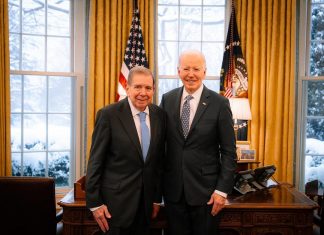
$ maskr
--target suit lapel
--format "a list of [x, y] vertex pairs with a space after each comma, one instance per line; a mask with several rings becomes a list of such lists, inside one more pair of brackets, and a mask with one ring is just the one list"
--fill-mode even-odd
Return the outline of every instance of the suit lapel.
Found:
[[208, 101], [209, 93], [208, 89], [204, 86], [202, 94], [198, 105], [196, 113], [193, 120], [189, 131], [187, 139], [190, 135], [190, 134], [197, 124], [202, 115], [205, 111], [208, 105]]
[[180, 88], [176, 94], [174, 105], [175, 105], [173, 110], [175, 111], [173, 118], [174, 118], [174, 122], [176, 123], [176, 127], [179, 132], [179, 133], [183, 139], [184, 139], [182, 127], [181, 123], [180, 114], [180, 110], [181, 100], [182, 94], [184, 87]]
[[120, 110], [119, 117], [124, 127], [125, 131], [128, 135], [128, 136], [136, 147], [137, 150], [142, 161], [143, 161], [142, 152], [140, 143], [138, 135], [134, 121], [129, 104], [127, 98], [126, 98], [122, 101], [122, 105]]

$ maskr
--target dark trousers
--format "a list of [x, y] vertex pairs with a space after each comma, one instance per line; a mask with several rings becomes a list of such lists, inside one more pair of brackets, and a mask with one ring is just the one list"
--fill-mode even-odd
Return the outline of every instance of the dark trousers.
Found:
[[134, 218], [133, 221], [130, 226], [125, 228], [119, 227], [110, 227], [108, 231], [105, 235], [149, 235], [149, 223], [148, 223], [145, 211], [144, 199], [143, 194], [143, 188], [142, 191], [141, 196], [138, 208]]
[[168, 235], [217, 235], [220, 221], [221, 213], [213, 217], [211, 214], [212, 205], [207, 205], [197, 206], [192, 206], [187, 203], [183, 194], [180, 201], [176, 203], [165, 201], [165, 205], [168, 222], [169, 227], [169, 231]]

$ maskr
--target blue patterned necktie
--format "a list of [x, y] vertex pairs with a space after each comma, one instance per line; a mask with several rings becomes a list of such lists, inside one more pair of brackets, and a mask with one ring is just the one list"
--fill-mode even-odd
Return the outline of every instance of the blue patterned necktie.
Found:
[[144, 161], [145, 161], [149, 147], [150, 141], [150, 136], [149, 129], [146, 123], [146, 114], [145, 112], [141, 112], [138, 114], [140, 118], [141, 134], [141, 144], [143, 156]]
[[186, 140], [189, 131], [189, 127], [190, 109], [190, 100], [194, 98], [190, 95], [189, 95], [185, 97], [185, 102], [183, 104], [181, 116], [181, 120], [183, 132], [183, 134]]

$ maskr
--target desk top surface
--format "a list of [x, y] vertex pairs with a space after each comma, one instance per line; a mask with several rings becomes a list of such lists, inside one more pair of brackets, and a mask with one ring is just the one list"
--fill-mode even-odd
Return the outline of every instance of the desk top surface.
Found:
[[[253, 192], [250, 192], [244, 195], [235, 194], [229, 195], [226, 204], [225, 208], [229, 208], [254, 209], [260, 208], [283, 209], [313, 209], [317, 208], [317, 204], [306, 196], [306, 195], [300, 192], [290, 185], [286, 184], [282, 184], [274, 187]], [[75, 201], [73, 190], [71, 190], [58, 204], [63, 207], [85, 207], [85, 200], [81, 199]]]

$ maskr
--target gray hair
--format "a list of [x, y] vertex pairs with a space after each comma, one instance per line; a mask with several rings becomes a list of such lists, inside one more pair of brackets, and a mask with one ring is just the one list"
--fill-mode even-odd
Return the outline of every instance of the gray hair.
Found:
[[134, 75], [139, 74], [143, 74], [148, 76], [152, 76], [151, 77], [153, 81], [153, 85], [155, 84], [155, 80], [153, 74], [150, 69], [143, 67], [145, 66], [136, 66], [132, 68], [129, 72], [128, 76], [128, 80], [127, 82], [129, 86], [130, 84], [131, 86]]
[[178, 64], [178, 68], [179, 68], [181, 64], [181, 59], [184, 57], [182, 56], [192, 55], [201, 57], [204, 63], [204, 69], [206, 69], [206, 61], [205, 57], [203, 53], [197, 50], [188, 50], [183, 52], [182, 52], [179, 57]]

